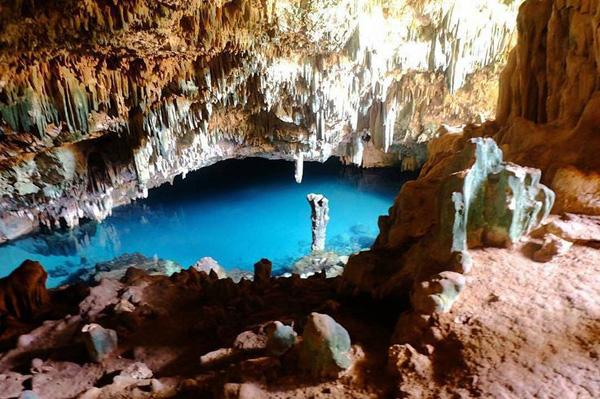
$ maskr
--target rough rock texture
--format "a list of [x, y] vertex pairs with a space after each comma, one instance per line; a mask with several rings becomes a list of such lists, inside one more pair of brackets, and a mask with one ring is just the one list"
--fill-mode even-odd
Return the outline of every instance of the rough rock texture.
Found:
[[[29, 389], [42, 398], [112, 398], [117, 397], [154, 398], [158, 397], [373, 398], [404, 397], [412, 398], [499, 397], [511, 398], [546, 397], [596, 398], [600, 393], [598, 374], [600, 314], [600, 265], [597, 261], [600, 249], [575, 243], [570, 252], [542, 264], [529, 259], [539, 245], [535, 241], [508, 249], [471, 249], [474, 265], [461, 297], [448, 312], [426, 317], [404, 312], [392, 333], [397, 314], [409, 307], [394, 308], [390, 303], [339, 296], [337, 289], [340, 278], [326, 279], [320, 274], [303, 280], [296, 276], [272, 279], [261, 287], [245, 280], [237, 284], [190, 268], [168, 277], [131, 269], [122, 281], [105, 279], [82, 298], [70, 297], [79, 308], [40, 324], [0, 350], [0, 397], [14, 398]], [[337, 379], [320, 379], [301, 373], [302, 343], [297, 343], [294, 330], [303, 331], [303, 340], [317, 342], [317, 348], [330, 356], [334, 350], [351, 358], [352, 366]], [[95, 322], [117, 331], [119, 338], [114, 354], [97, 363], [90, 360], [80, 339], [82, 326]], [[133, 295], [136, 291], [135, 310], [121, 314], [113, 311], [114, 304]], [[312, 355], [303, 358], [314, 366], [320, 357]], [[348, 331], [344, 333], [326, 314], [330, 314]], [[594, 219], [580, 218], [574, 224], [595, 223]], [[311, 327], [315, 312], [319, 313], [320, 322]], [[355, 346], [349, 347], [348, 332]]]
[[598, 375], [600, 345], [598, 339], [600, 324], [600, 267], [597, 249], [575, 245], [570, 252], [547, 263], [539, 263], [530, 259], [532, 248], [520, 246], [512, 250], [491, 248], [472, 250], [475, 266], [462, 296], [449, 313], [432, 316], [418, 335], [407, 333], [415, 324], [400, 320], [394, 341], [399, 345], [390, 348], [390, 368], [399, 377], [398, 390], [401, 397], [424, 398], [484, 397], [489, 398], [597, 398], [600, 394], [600, 382]]
[[516, 163], [542, 169], [544, 181], [557, 193], [556, 212], [568, 212], [588, 214], [600, 214], [600, 160], [597, 155], [600, 144], [600, 136], [596, 133], [600, 122], [600, 97], [598, 93], [600, 70], [599, 37], [597, 33], [597, 24], [600, 17], [600, 3], [594, 0], [554, 1], [526, 1], [519, 14], [518, 25], [519, 34], [517, 47], [511, 54], [509, 64], [503, 74], [497, 117], [501, 129], [496, 136], [508, 159]]
[[466, 7], [459, 0], [385, 0], [271, 1], [130, 0], [114, 3], [97, 0], [49, 2], [39, 0], [5, 1], [0, 2], [0, 209], [0, 242], [20, 236], [41, 226], [51, 228], [76, 225], [82, 217], [99, 220], [110, 214], [112, 207], [147, 194], [147, 190], [187, 172], [230, 157], [259, 156], [297, 160], [296, 178], [300, 180], [303, 160], [324, 160], [333, 155], [341, 156], [346, 162], [371, 166], [401, 162], [405, 169], [415, 169], [426, 159], [425, 143], [435, 135], [441, 122], [454, 126], [491, 117], [497, 88], [496, 76], [513, 41], [518, 1], [476, 0]]
[[9, 316], [19, 319], [29, 320], [37, 314], [50, 300], [46, 287], [47, 274], [39, 262], [26, 260], [8, 276], [0, 279], [0, 317], [5, 317]]
[[325, 314], [311, 313], [308, 318], [305, 328], [302, 335], [302, 341], [299, 354], [300, 367], [314, 376], [319, 377], [337, 376], [339, 372], [350, 367], [351, 363], [350, 351], [351, 347], [351, 342], [350, 337], [346, 329], [335, 321], [331, 316]]
[[306, 196], [309, 203], [311, 210], [312, 243], [311, 246], [312, 251], [324, 251], [325, 249], [327, 227], [329, 220], [329, 201], [324, 195], [311, 193]]
[[112, 260], [96, 264], [93, 268], [84, 268], [73, 273], [66, 279], [71, 283], [79, 282], [88, 283], [96, 283], [105, 278], [120, 279], [125, 276], [127, 270], [132, 267], [143, 270], [151, 274], [156, 274], [169, 275], [182, 270], [182, 267], [173, 261], [160, 259], [156, 257], [150, 258], [138, 253], [124, 254]]
[[[170, 276], [150, 275], [141, 270], [130, 269], [122, 280], [104, 279], [82, 298], [70, 297], [78, 309], [33, 326], [14, 341], [4, 342], [0, 354], [0, 394], [12, 399], [28, 388], [43, 398], [86, 398], [227, 397], [225, 391], [250, 391], [251, 384], [267, 398], [318, 397], [330, 394], [337, 397], [374, 398], [387, 396], [391, 381], [378, 373], [385, 368], [385, 353], [394, 322], [383, 312], [374, 311], [365, 304], [337, 302], [336, 286], [340, 279], [325, 279], [321, 274], [303, 280], [297, 276], [270, 279], [259, 285], [243, 280], [239, 284], [190, 268]], [[314, 311], [330, 314], [352, 334], [355, 345], [349, 348], [349, 340], [339, 342], [340, 326], [331, 330], [318, 330], [326, 335], [314, 337], [337, 350], [356, 366], [346, 371], [342, 379], [323, 381], [302, 373], [299, 366], [298, 344], [294, 330], [309, 332], [306, 319]], [[117, 348], [99, 364], [89, 357], [81, 336], [82, 327], [94, 323], [118, 334]], [[116, 313], [113, 307], [124, 299], [137, 304], [132, 312]], [[354, 312], [364, 308], [364, 316], [356, 318]]]
[[[382, 294], [407, 292], [413, 279], [423, 281], [433, 274], [448, 270], [448, 258], [455, 255], [447, 250], [449, 242], [454, 250], [463, 251], [466, 246], [510, 244], [524, 233], [530, 232], [542, 219], [536, 216], [536, 202], [541, 202], [546, 212], [552, 205], [552, 195], [544, 189], [532, 196], [527, 187], [536, 186], [540, 179], [556, 193], [554, 212], [598, 214], [600, 164], [597, 156], [600, 146], [597, 130], [600, 125], [600, 97], [596, 92], [600, 67], [596, 29], [600, 7], [599, 1], [531, 1], [524, 2], [518, 17], [518, 43], [502, 76], [497, 120], [477, 126], [467, 126], [461, 134], [448, 133], [429, 143], [429, 158], [416, 181], [404, 186], [388, 216], [380, 220], [381, 233], [372, 251], [350, 259], [345, 275], [360, 288]], [[459, 167], [475, 136], [485, 141], [492, 137], [497, 141], [506, 161], [540, 169], [542, 174], [532, 169], [507, 170], [512, 176], [509, 181], [521, 180], [524, 195], [532, 200], [521, 216], [514, 212], [519, 208], [519, 202], [513, 203], [514, 195], [505, 198], [503, 176], [494, 177], [490, 187], [495, 186], [486, 196], [477, 198], [474, 208], [464, 193], [470, 179], [477, 184], [480, 175], [461, 176]], [[473, 220], [473, 228], [466, 227], [467, 237], [455, 233], [464, 221], [454, 215], [454, 210], [459, 211], [464, 202], [464, 218], [474, 210], [483, 211]], [[508, 227], [507, 222], [515, 218], [524, 222], [511, 225], [519, 228]], [[476, 170], [485, 170], [493, 165], [481, 164]], [[490, 148], [486, 155], [500, 151]], [[430, 241], [422, 237], [436, 237]], [[452, 180], [460, 183], [453, 186]]]
[[422, 312], [429, 308], [447, 312], [464, 284], [461, 278], [445, 278], [438, 273], [468, 272], [470, 268], [467, 249], [484, 246], [510, 246], [539, 225], [549, 214], [554, 201], [554, 193], [540, 183], [540, 170], [520, 167], [502, 160], [502, 153], [493, 140], [486, 138], [467, 139], [459, 135], [446, 157], [439, 157], [435, 150], [417, 180], [405, 183], [389, 215], [379, 218], [380, 233], [371, 251], [363, 252], [350, 258], [343, 275], [349, 286], [356, 290], [370, 292], [376, 296], [405, 296], [410, 289], [414, 290], [413, 301]]

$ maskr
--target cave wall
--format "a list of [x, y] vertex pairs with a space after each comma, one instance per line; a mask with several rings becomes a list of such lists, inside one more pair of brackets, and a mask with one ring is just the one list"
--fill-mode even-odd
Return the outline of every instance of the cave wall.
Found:
[[[518, 19], [518, 41], [501, 76], [497, 119], [480, 125], [468, 125], [461, 132], [442, 135], [429, 142], [429, 158], [422, 168], [418, 179], [404, 185], [388, 215], [379, 218], [380, 234], [372, 249], [351, 258], [344, 273], [347, 283], [356, 289], [382, 296], [393, 294], [403, 296], [436, 273], [448, 271], [464, 273], [464, 266], [460, 263], [451, 240], [467, 233], [467, 247], [496, 246], [511, 246], [506, 240], [497, 240], [497, 232], [505, 230], [506, 220], [500, 220], [508, 211], [515, 212], [526, 203], [534, 204], [533, 208], [560, 213], [600, 214], [600, 107], [600, 62], [599, 43], [600, 1], [580, 1], [526, 0], [520, 8]], [[485, 164], [492, 158], [484, 152], [482, 157], [465, 157], [471, 147], [482, 139], [494, 139], [501, 150], [497, 155], [505, 161], [502, 166], [520, 176], [536, 176], [523, 179], [525, 190], [511, 188], [506, 191], [484, 187], [477, 206], [469, 208], [460, 203], [468, 190], [465, 177], [476, 172], [478, 162]], [[457, 212], [472, 213], [477, 211], [470, 221], [457, 224], [447, 216]], [[512, 241], [517, 242], [521, 233], [531, 231], [543, 218], [538, 218], [525, 229], [517, 223], [519, 234]], [[499, 171], [486, 177], [486, 184], [497, 185], [502, 178]], [[533, 193], [531, 200], [521, 201], [519, 191]]]
[[406, 169], [417, 169], [427, 157], [426, 143], [437, 134], [440, 124], [451, 126], [492, 118], [498, 89], [496, 79], [513, 41], [518, 2], [474, 0], [467, 8], [459, 0], [329, 0], [325, 1], [249, 0], [214, 1], [186, 0], [131, 0], [115, 2], [100, 0], [0, 1], [0, 243], [36, 229], [76, 225], [81, 218], [103, 219], [115, 206], [146, 195], [149, 188], [171, 181], [174, 177], [227, 158], [251, 156], [323, 161], [331, 156], [340, 156], [345, 162], [368, 166], [399, 164]]
[[599, 26], [600, 18], [600, 1], [553, 1], [525, 1], [518, 18], [518, 47], [511, 53], [508, 65], [502, 76], [497, 118], [501, 128], [496, 136], [508, 159], [517, 163], [542, 169], [544, 181], [558, 194], [554, 212], [572, 212], [596, 215], [600, 214], [600, 158], [596, 155], [600, 149], [600, 136], [598, 129], [600, 125], [600, 53]]

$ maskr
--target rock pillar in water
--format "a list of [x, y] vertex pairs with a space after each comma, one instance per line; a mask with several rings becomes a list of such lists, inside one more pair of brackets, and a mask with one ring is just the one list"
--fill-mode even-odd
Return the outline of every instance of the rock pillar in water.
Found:
[[262, 258], [259, 262], [255, 263], [254, 268], [254, 282], [260, 284], [266, 284], [270, 281], [272, 270], [272, 262], [267, 259]]
[[303, 178], [303, 164], [304, 158], [302, 153], [301, 153], [295, 157], [295, 179], [297, 183], [301, 183]]
[[311, 193], [306, 197], [311, 207], [312, 233], [312, 251], [323, 251], [325, 248], [326, 230], [329, 219], [328, 213], [329, 211], [328, 200], [324, 195]]

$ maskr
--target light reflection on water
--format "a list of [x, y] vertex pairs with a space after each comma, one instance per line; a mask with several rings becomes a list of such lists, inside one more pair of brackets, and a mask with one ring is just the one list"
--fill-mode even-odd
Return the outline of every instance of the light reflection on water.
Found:
[[330, 201], [330, 222], [328, 227], [327, 248], [342, 254], [348, 254], [370, 246], [378, 233], [377, 220], [379, 215], [386, 214], [402, 184], [409, 176], [390, 169], [361, 171], [353, 168], [344, 168], [335, 159], [324, 164], [306, 163], [302, 185], [294, 182], [292, 163], [259, 159], [225, 161], [191, 174], [184, 181], [178, 178], [173, 186], [164, 186], [151, 191], [149, 198], [115, 209], [112, 216], [101, 223], [87, 223], [71, 231], [47, 235], [39, 234], [0, 246], [0, 276], [6, 275], [26, 258], [39, 260], [50, 273], [48, 286], [56, 286], [80, 268], [87, 268], [125, 253], [140, 253], [146, 256], [172, 260], [186, 268], [202, 257], [211, 256], [227, 269], [251, 270], [253, 263], [264, 257], [272, 260], [275, 269], [290, 267], [294, 261], [310, 252], [310, 209], [306, 199], [307, 194], [313, 192], [326, 194]]

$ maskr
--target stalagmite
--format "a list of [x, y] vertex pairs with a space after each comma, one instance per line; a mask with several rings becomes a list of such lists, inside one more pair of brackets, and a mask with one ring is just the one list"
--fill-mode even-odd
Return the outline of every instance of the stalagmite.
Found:
[[[7, 166], [0, 169], [0, 241], [8, 241], [42, 227], [57, 228], [62, 217], [71, 228], [82, 219], [102, 220], [110, 214], [110, 209], [146, 195], [149, 189], [171, 181], [176, 177], [225, 159], [262, 156], [296, 162], [295, 180], [301, 182], [303, 160], [323, 162], [332, 155], [364, 167], [393, 165], [401, 156], [405, 168], [418, 169], [426, 159], [426, 147], [440, 123], [457, 124], [494, 116], [496, 82], [485, 72], [502, 64], [511, 46], [519, 2], [473, 0], [472, 6], [464, 8], [459, 0], [426, 0], [396, 8], [366, 0], [340, 0], [323, 2], [179, 1], [159, 2], [133, 1], [131, 7], [94, 0], [64, 13], [49, 2], [37, 2], [34, 16], [16, 1], [0, 14], [0, 35], [3, 39], [0, 55], [0, 162]], [[16, 212], [28, 212], [32, 219], [14, 218]], [[361, 140], [367, 129], [371, 140]]]
[[323, 251], [325, 248], [326, 234], [326, 230], [329, 219], [329, 211], [328, 200], [324, 195], [311, 193], [306, 197], [311, 207], [312, 233], [312, 245], [311, 247], [312, 251]]
[[303, 167], [304, 157], [302, 153], [299, 153], [295, 158], [295, 179], [297, 183], [301, 183], [303, 178]]

